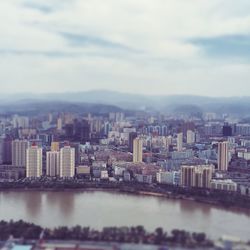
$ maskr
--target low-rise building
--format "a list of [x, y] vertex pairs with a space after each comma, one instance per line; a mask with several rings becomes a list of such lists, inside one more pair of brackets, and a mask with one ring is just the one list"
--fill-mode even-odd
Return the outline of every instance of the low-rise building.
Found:
[[108, 171], [106, 170], [102, 170], [101, 173], [101, 179], [109, 179]]
[[237, 183], [234, 182], [230, 179], [212, 179], [211, 182], [211, 187], [212, 189], [216, 189], [220, 190], [236, 192], [237, 190]]
[[0, 165], [0, 179], [5, 180], [16, 180], [25, 177], [25, 168], [20, 168], [19, 166], [5, 165]]
[[123, 167], [115, 166], [114, 171], [115, 175], [118, 176], [123, 176], [123, 174], [126, 169]]
[[178, 185], [180, 181], [180, 171], [160, 171], [156, 173], [156, 178], [157, 182], [163, 184]]
[[144, 183], [146, 183], [151, 184], [153, 179], [152, 175], [135, 174], [135, 178], [137, 182]]
[[83, 166], [79, 166], [76, 168], [76, 172], [77, 176], [82, 177], [90, 177], [90, 166], [84, 165]]
[[241, 195], [250, 196], [250, 184], [246, 183], [248, 184], [240, 184], [239, 187], [240, 193]]
[[124, 171], [123, 176], [123, 180], [127, 182], [129, 182], [131, 179], [131, 175], [129, 171]]

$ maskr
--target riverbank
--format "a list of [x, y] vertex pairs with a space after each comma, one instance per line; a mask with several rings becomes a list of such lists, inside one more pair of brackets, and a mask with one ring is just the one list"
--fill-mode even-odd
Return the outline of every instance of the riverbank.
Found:
[[103, 230], [92, 229], [88, 227], [77, 226], [71, 227], [45, 228], [35, 224], [22, 221], [10, 222], [0, 221], [0, 240], [7, 240], [11, 234], [15, 238], [23, 238], [24, 241], [36, 240], [49, 241], [57, 240], [98, 242], [127, 243], [164, 246], [179, 246], [191, 248], [203, 248], [205, 249], [214, 247], [214, 243], [212, 240], [208, 239], [205, 233], [194, 233], [176, 229], [169, 234], [160, 227], [151, 232], [147, 231], [143, 226], [127, 227], [108, 227], [101, 229]]
[[0, 191], [26, 191], [30, 190], [37, 191], [92, 191], [90, 190], [96, 191], [100, 190], [107, 191], [112, 191], [131, 194], [138, 195], [146, 195], [159, 197], [171, 199], [175, 199], [188, 200], [188, 201], [204, 203], [215, 206], [219, 206], [224, 208], [237, 209], [243, 209], [250, 212], [250, 197], [242, 196], [236, 193], [231, 193], [219, 191], [215, 191], [200, 189], [185, 188], [172, 186], [162, 185], [152, 185], [133, 183], [129, 183], [121, 182], [123, 183], [101, 182], [88, 181], [75, 182], [71, 180], [58, 181], [50, 182], [42, 182], [38, 180], [34, 180], [31, 182], [0, 182]]
[[238, 237], [244, 240], [248, 240], [249, 232], [250, 214], [245, 211], [237, 211], [231, 208], [227, 209], [219, 206], [214, 206], [182, 199], [169, 199], [162, 196], [157, 196], [144, 192], [140, 194], [128, 193], [121, 192], [113, 189], [91, 189], [40, 190], [36, 189], [16, 190], [0, 192], [0, 219], [8, 221], [12, 219], [16, 221], [22, 219], [26, 221], [35, 223], [44, 227], [52, 228], [62, 226], [66, 226], [70, 227], [78, 224], [92, 227], [99, 230], [105, 227], [116, 226], [120, 227], [127, 226], [143, 225], [147, 230], [151, 231], [158, 227], [161, 227], [168, 231], [175, 229], [181, 229], [196, 232], [205, 232], [211, 239], [217, 239], [218, 235], [229, 235]]

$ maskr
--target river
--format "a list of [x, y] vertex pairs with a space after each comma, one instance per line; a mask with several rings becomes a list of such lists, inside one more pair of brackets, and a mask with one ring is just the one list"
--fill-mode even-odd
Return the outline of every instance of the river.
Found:
[[100, 229], [107, 226], [125, 226], [142, 225], [149, 230], [153, 230], [158, 227], [162, 227], [169, 232], [173, 229], [183, 229], [194, 232], [204, 232], [212, 238], [217, 238], [223, 235], [227, 235], [236, 236], [244, 240], [250, 240], [250, 212], [242, 210], [238, 210], [226, 209], [196, 202], [181, 200], [175, 200], [158, 197], [130, 195], [113, 192], [93, 191], [81, 192], [77, 191], [57, 192], [23, 191], [5, 191], [0, 193], [0, 220], [17, 220], [21, 219], [47, 227], [53, 227], [63, 225], [71, 226], [79, 224], [83, 226], [89, 226], [96, 229]]

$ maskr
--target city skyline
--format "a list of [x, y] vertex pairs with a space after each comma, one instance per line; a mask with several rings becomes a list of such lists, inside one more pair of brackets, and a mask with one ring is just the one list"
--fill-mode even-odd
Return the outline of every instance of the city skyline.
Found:
[[44, 93], [73, 92], [104, 89], [122, 92], [159, 95], [158, 94], [170, 95], [177, 94], [217, 96], [242, 96], [250, 90], [248, 83], [250, 75], [249, 53], [250, 49], [249, 40], [250, 27], [249, 22], [250, 17], [249, 12], [250, 2], [245, 0], [237, 1], [214, 0], [203, 2], [193, 0], [186, 3], [182, 1], [131, 1], [118, 1], [110, 0], [104, 3], [98, 0], [94, 1], [67, 0], [53, 1], [18, 0], [0, 3], [0, 11], [3, 21], [0, 25], [2, 37], [0, 44], [0, 64], [2, 69], [0, 73], [1, 93]]
[[9, 0], [0, 2], [0, 87], [0, 250], [95, 249], [250, 249], [250, 84], [250, 0], [154, 0]]

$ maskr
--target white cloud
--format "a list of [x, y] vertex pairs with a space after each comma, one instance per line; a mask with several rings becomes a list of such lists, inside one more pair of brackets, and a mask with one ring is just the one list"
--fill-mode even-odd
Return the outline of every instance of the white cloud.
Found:
[[[103, 88], [132, 92], [173, 94], [178, 93], [218, 95], [244, 95], [250, 78], [249, 63], [233, 63], [222, 58], [212, 58], [205, 54], [201, 48], [189, 41], [194, 38], [214, 37], [233, 34], [250, 35], [250, 13], [245, 10], [250, 8], [250, 2], [246, 0], [190, 0], [186, 1], [180, 0], [60, 0], [9, 0], [0, 2], [0, 14], [1, 18], [0, 27], [1, 36], [0, 43], [0, 82], [2, 91], [8, 92], [15, 91], [29, 91], [46, 92], [55, 91], [82, 90]], [[60, 34], [63, 32], [81, 35], [85, 37], [91, 37], [90, 41], [97, 39], [96, 43], [83, 43], [76, 46]], [[129, 50], [112, 48], [112, 44], [118, 44]], [[225, 84], [231, 84], [226, 89]]]

